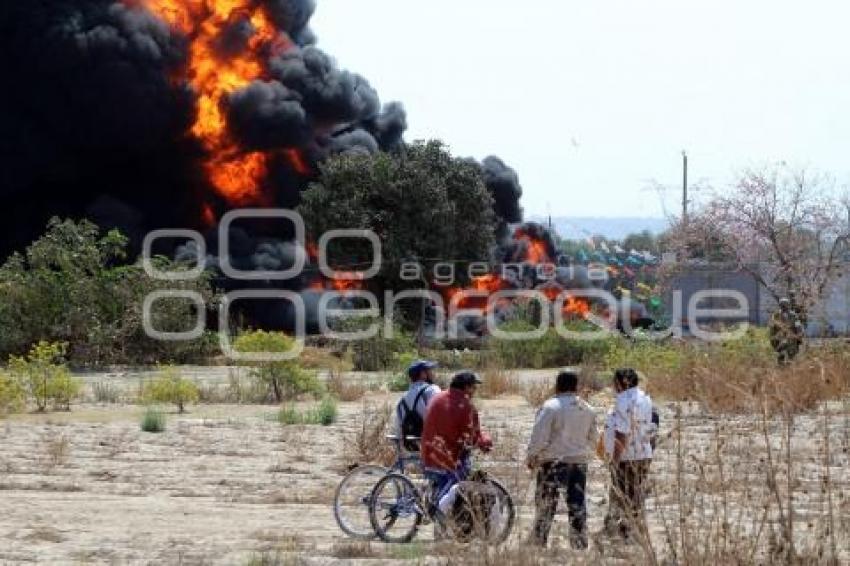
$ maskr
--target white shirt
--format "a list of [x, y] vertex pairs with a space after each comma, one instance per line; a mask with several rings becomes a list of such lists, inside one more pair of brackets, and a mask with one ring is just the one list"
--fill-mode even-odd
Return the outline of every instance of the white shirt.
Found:
[[570, 463], [587, 463], [592, 453], [597, 437], [596, 416], [591, 406], [585, 401], [573, 394], [560, 394], [546, 401], [538, 412], [532, 432], [527, 451], [527, 459], [537, 463], [551, 461]]
[[613, 453], [614, 433], [619, 432], [626, 436], [626, 443], [620, 459], [624, 461], [651, 459], [652, 455], [651, 438], [655, 432], [655, 426], [652, 422], [652, 402], [650, 397], [636, 386], [622, 392], [617, 395], [614, 407], [606, 420], [605, 443], [606, 452]]
[[[417, 411], [424, 421], [427, 406], [430, 401], [436, 394], [441, 392], [440, 386], [434, 384], [430, 384], [424, 380], [412, 383], [399, 402], [396, 409], [396, 429], [398, 434], [401, 435], [401, 425], [404, 415], [404, 410], [401, 402], [403, 401], [409, 409]], [[414, 402], [416, 402], [416, 406], [414, 408]], [[416, 398], [419, 397], [418, 403]], [[422, 392], [421, 396], [418, 395]]]

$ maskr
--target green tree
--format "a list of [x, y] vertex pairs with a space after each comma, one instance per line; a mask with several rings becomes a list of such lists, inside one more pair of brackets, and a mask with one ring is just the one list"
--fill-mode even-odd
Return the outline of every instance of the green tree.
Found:
[[624, 239], [621, 246], [627, 251], [635, 250], [640, 251], [646, 250], [657, 255], [659, 252], [658, 239], [648, 230], [642, 230], [641, 232], [628, 234]]
[[[143, 302], [148, 293], [163, 287], [198, 291], [208, 304], [214, 304], [215, 298], [207, 276], [191, 281], [161, 281], [149, 277], [139, 264], [125, 265], [127, 239], [114, 229], [102, 236], [94, 223], [53, 218], [49, 223], [46, 233], [28, 248], [25, 255], [14, 253], [0, 268], [0, 355], [21, 354], [39, 340], [68, 343], [68, 358], [75, 363], [88, 365], [92, 364], [130, 362], [150, 363], [166, 360], [183, 361], [210, 352], [210, 337], [191, 342], [159, 341], [148, 337], [143, 330]], [[195, 306], [187, 300], [159, 300], [153, 308], [153, 324], [159, 331], [181, 331], [193, 327], [196, 319]], [[153, 260], [158, 269], [174, 271], [186, 267], [158, 256]]]
[[199, 397], [199, 390], [196, 384], [192, 381], [182, 377], [179, 371], [174, 366], [165, 366], [153, 380], [146, 383], [143, 388], [142, 397], [146, 402], [175, 404], [178, 408], [178, 413], [184, 413], [186, 404], [198, 402]]
[[[427, 281], [407, 281], [400, 278], [400, 263], [417, 260], [427, 271], [437, 262], [444, 259], [457, 261], [458, 275], [464, 276], [466, 262], [488, 260], [496, 228], [493, 200], [484, 183], [479, 167], [471, 161], [452, 157], [439, 141], [414, 143], [398, 154], [342, 155], [330, 159], [322, 165], [319, 179], [304, 192], [299, 210], [307, 225], [309, 236], [315, 241], [325, 232], [335, 229], [370, 229], [377, 234], [382, 244], [382, 264], [380, 272], [368, 285], [376, 290], [412, 288], [422, 288]], [[368, 243], [360, 240], [342, 240], [329, 248], [330, 264], [344, 270], [371, 260], [371, 249]]]
[[[275, 402], [279, 403], [286, 399], [305, 393], [316, 395], [320, 394], [323, 388], [315, 373], [302, 368], [295, 359], [289, 360], [265, 362], [245, 362], [250, 368], [251, 377], [266, 385]], [[241, 353], [284, 353], [292, 350], [294, 346], [294, 340], [281, 332], [255, 331], [249, 331], [238, 336], [234, 342], [234, 349]]]
[[0, 372], [0, 416], [16, 412], [22, 409], [26, 402], [26, 394], [25, 389], [18, 378], [8, 373]]
[[9, 370], [13, 377], [24, 383], [38, 410], [44, 412], [51, 401], [56, 408], [70, 410], [70, 403], [78, 394], [81, 388], [81, 382], [73, 377], [63, 362], [65, 351], [65, 345], [61, 343], [52, 343], [44, 341], [40, 341], [31, 348], [27, 355], [22, 357], [11, 356], [9, 360]]

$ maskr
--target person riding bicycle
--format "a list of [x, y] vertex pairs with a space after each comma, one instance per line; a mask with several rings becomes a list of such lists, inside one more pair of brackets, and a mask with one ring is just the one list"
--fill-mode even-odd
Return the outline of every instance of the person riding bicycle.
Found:
[[429, 360], [415, 360], [408, 368], [407, 373], [411, 383], [408, 389], [399, 401], [396, 408], [397, 433], [405, 449], [412, 452], [419, 451], [419, 442], [412, 440], [407, 440], [407, 437], [420, 437], [422, 434], [427, 406], [434, 397], [441, 392], [440, 387], [433, 383], [434, 377], [433, 369], [437, 367], [437, 363]]
[[449, 389], [438, 394], [432, 399], [427, 408], [421, 442], [421, 458], [425, 474], [431, 485], [432, 502], [445, 516], [453, 508], [457, 490], [456, 485], [467, 478], [471, 468], [471, 448], [477, 448], [487, 453], [492, 447], [492, 441], [489, 435], [480, 429], [478, 412], [471, 401], [482, 379], [474, 372], [462, 371], [453, 376]]

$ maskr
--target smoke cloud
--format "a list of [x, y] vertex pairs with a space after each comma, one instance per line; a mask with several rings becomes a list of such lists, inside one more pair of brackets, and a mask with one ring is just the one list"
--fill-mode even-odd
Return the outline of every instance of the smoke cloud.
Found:
[[[0, 196], [16, 213], [5, 217], [0, 240], [0, 258], [22, 248], [40, 234], [50, 216], [89, 217], [105, 228], [117, 227], [130, 235], [135, 247], [148, 230], [165, 227], [215, 228], [201, 223], [202, 211], [211, 211], [216, 218], [234, 205], [213, 190], [204, 162], [211, 149], [190, 133], [198, 115], [201, 95], [188, 74], [194, 38], [150, 9], [157, 0], [27, 0], [0, 4], [0, 62], [10, 83], [0, 91]], [[258, 0], [264, 14], [274, 24], [276, 37], [255, 48], [261, 29], [249, 16], [234, 12], [209, 44], [213, 55], [223, 61], [259, 52], [261, 75], [226, 94], [220, 104], [236, 152], [266, 152], [263, 205], [293, 207], [322, 159], [334, 154], [396, 151], [402, 144], [408, 120], [401, 102], [384, 103], [365, 77], [338, 67], [334, 59], [318, 47], [308, 23], [317, 6], [313, 0]], [[516, 173], [495, 156], [479, 164], [503, 225], [522, 220], [519, 202], [522, 192]], [[269, 266], [292, 252], [267, 243], [267, 234], [248, 233], [247, 228], [233, 238], [244, 242], [245, 252], [236, 259], [256, 268]], [[198, 10], [199, 3], [177, 1], [176, 5]]]

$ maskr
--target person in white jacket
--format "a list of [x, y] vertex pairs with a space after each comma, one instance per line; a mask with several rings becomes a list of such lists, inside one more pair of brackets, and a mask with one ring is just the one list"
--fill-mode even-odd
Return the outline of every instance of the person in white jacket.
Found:
[[526, 463], [529, 469], [536, 470], [536, 514], [531, 541], [540, 546], [546, 545], [557, 506], [559, 491], [564, 490], [570, 524], [570, 544], [575, 549], [587, 548], [586, 523], [586, 487], [587, 465], [594, 452], [597, 435], [596, 417], [593, 408], [577, 395], [578, 375], [571, 371], [562, 371], [557, 376], [555, 389], [556, 395], [544, 403], [537, 415], [527, 450]]
[[609, 534], [618, 534], [628, 541], [634, 529], [643, 530], [644, 501], [647, 479], [654, 449], [653, 445], [657, 427], [653, 414], [653, 405], [650, 396], [638, 387], [639, 377], [633, 368], [622, 368], [615, 371], [612, 385], [616, 394], [615, 403], [605, 422], [605, 451], [611, 473], [611, 483], [609, 495], [609, 511], [605, 518], [605, 531]]

